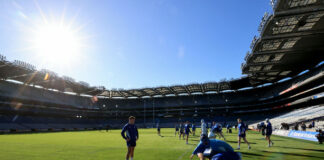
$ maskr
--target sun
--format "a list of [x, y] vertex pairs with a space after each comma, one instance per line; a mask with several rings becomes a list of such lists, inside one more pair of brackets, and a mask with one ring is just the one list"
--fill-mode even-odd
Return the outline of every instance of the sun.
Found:
[[38, 58], [44, 62], [50, 64], [63, 65], [67, 65], [71, 63], [80, 56], [82, 46], [81, 39], [79, 36], [77, 31], [72, 29], [68, 26], [63, 24], [50, 23], [48, 24], [41, 25], [36, 28], [32, 37], [32, 47], [37, 55]]

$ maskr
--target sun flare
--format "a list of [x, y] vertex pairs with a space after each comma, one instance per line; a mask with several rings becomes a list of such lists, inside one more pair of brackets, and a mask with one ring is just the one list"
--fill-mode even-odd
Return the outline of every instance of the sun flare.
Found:
[[75, 30], [73, 30], [67, 26], [64, 25], [50, 24], [40, 26], [35, 30], [32, 42], [35, 52], [39, 58], [43, 61], [47, 63], [61, 65], [66, 65], [73, 62], [74, 59], [77, 59], [81, 51], [82, 44], [81, 43], [80, 38]]

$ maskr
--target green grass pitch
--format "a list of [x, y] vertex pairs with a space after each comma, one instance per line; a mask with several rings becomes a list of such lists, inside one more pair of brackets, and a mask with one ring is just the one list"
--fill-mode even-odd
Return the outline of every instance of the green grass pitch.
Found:
[[[53, 133], [15, 134], [7, 135], [0, 135], [0, 159], [3, 160], [88, 160], [124, 160], [126, 149], [125, 141], [121, 137], [120, 130], [112, 130], [108, 132], [102, 131], [57, 132]], [[247, 139], [251, 142], [252, 149], [248, 151], [247, 145], [243, 143], [240, 151], [244, 159], [250, 160], [251, 159], [275, 159], [300, 160], [305, 159], [324, 160], [324, 145], [320, 145], [315, 142], [294, 139], [275, 136], [272, 137], [275, 144], [272, 148], [268, 148], [266, 142], [260, 134], [250, 130], [247, 134]], [[184, 140], [180, 140], [174, 134], [174, 129], [165, 129], [161, 128], [162, 137], [158, 136], [155, 129], [139, 129], [140, 137], [135, 150], [135, 160], [187, 160], [199, 141], [199, 136], [191, 137], [187, 146]], [[237, 132], [230, 134], [225, 134], [227, 141], [233, 148], [237, 148]]]

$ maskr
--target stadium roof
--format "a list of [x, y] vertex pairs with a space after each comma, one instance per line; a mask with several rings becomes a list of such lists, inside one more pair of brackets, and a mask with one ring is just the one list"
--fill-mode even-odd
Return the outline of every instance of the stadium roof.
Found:
[[277, 1], [272, 1], [273, 9], [274, 14], [265, 13], [259, 27], [260, 36], [255, 36], [250, 47], [251, 47], [251, 52], [246, 53], [245, 62], [241, 66], [243, 74], [247, 74], [251, 78], [252, 82], [266, 83], [271, 82], [275, 82], [281, 79], [297, 75], [303, 71], [312, 68], [320, 62], [324, 60], [324, 54], [323, 56], [324, 46], [324, 0], [279, 0]]
[[165, 86], [153, 88], [133, 89], [128, 90], [120, 89], [115, 89], [107, 90], [102, 86], [94, 87], [85, 82], [77, 82], [72, 78], [65, 76], [60, 77], [54, 72], [47, 70], [36, 70], [33, 65], [20, 61], [8, 62], [4, 56], [0, 55], [0, 79], [20, 81], [25, 84], [42, 86], [44, 88], [57, 90], [63, 92], [74, 92], [78, 94], [95, 95], [109, 98], [122, 97], [120, 98], [163, 96], [172, 95], [176, 96], [184, 94], [189, 95], [197, 93], [203, 94], [210, 93], [217, 93], [226, 90], [236, 90], [267, 83], [273, 83], [285, 78], [297, 75], [307, 69], [311, 69], [320, 62], [324, 60], [324, 0], [272, 0], [273, 10], [273, 14], [266, 13], [263, 17], [259, 27], [260, 36], [255, 36], [250, 47], [251, 51], [246, 54], [245, 61], [241, 66], [243, 74], [248, 75], [239, 79], [233, 79], [228, 81], [212, 82], [199, 84], [197, 83], [186, 85]]
[[98, 87], [91, 87], [88, 83], [84, 82], [77, 82], [72, 78], [65, 76], [60, 77], [54, 72], [44, 69], [39, 71], [35, 69], [36, 67], [28, 63], [16, 60], [13, 62], [7, 61], [4, 56], [0, 55], [0, 79], [5, 80], [12, 80], [21, 82], [26, 85], [36, 86], [41, 86], [47, 89], [54, 89], [63, 92], [73, 92], [79, 94], [83, 94], [95, 96], [102, 96], [110, 98], [117, 97], [121, 97], [125, 98], [132, 97], [158, 96], [175, 95], [175, 96], [183, 94], [190, 95], [195, 93], [199, 93], [203, 94], [213, 92], [220, 92], [226, 90], [236, 90], [241, 88], [250, 87], [251, 85], [248, 77], [227, 81], [202, 83], [203, 84], [196, 83], [187, 85], [183, 85], [165, 86], [153, 88], [133, 89], [128, 90], [120, 89], [116, 89], [106, 90], [105, 87], [100, 86]]

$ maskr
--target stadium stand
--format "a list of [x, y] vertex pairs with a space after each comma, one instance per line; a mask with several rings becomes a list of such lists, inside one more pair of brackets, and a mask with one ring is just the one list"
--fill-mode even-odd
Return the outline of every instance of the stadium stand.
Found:
[[[289, 125], [290, 129], [294, 129], [292, 128], [296, 125], [294, 124], [301, 124], [303, 121], [308, 127], [310, 123], [311, 125], [312, 120], [316, 120], [316, 124], [315, 128], [307, 129], [307, 130], [311, 131], [315, 131], [319, 129], [323, 129], [324, 127], [324, 105], [321, 105], [317, 106], [313, 106], [305, 108], [295, 110], [281, 115], [270, 119], [271, 122], [274, 129], [282, 129], [282, 123], [285, 123]], [[257, 124], [261, 122], [256, 122], [258, 123], [251, 124], [250, 127], [254, 129], [257, 129]], [[299, 126], [298, 130], [301, 130], [300, 126]]]
[[175, 123], [186, 120], [198, 123], [203, 117], [209, 123], [213, 121], [235, 124], [237, 117], [241, 117], [248, 124], [254, 124], [267, 118], [272, 118], [275, 127], [279, 127], [283, 120], [288, 121], [292, 124], [301, 121], [309, 123], [312, 119], [321, 118], [324, 99], [324, 87], [323, 83], [324, 77], [324, 44], [324, 1], [318, 0], [272, 0], [273, 13], [265, 13], [258, 29], [260, 35], [254, 37], [250, 46], [251, 50], [246, 54], [245, 61], [241, 66], [243, 77], [237, 79], [223, 80], [217, 82], [195, 83], [184, 85], [162, 86], [153, 88], [131, 89], [107, 89], [102, 86], [91, 86], [85, 82], [75, 80], [67, 76], [59, 76], [54, 72], [46, 69], [38, 70], [31, 64], [17, 60], [9, 62], [4, 55], [0, 55], [0, 132], [58, 131], [69, 130], [101, 129], [108, 124], [113, 128], [120, 128], [130, 114], [137, 117], [136, 121], [139, 127], [151, 127], [159, 121], [161, 127], [173, 127]]

